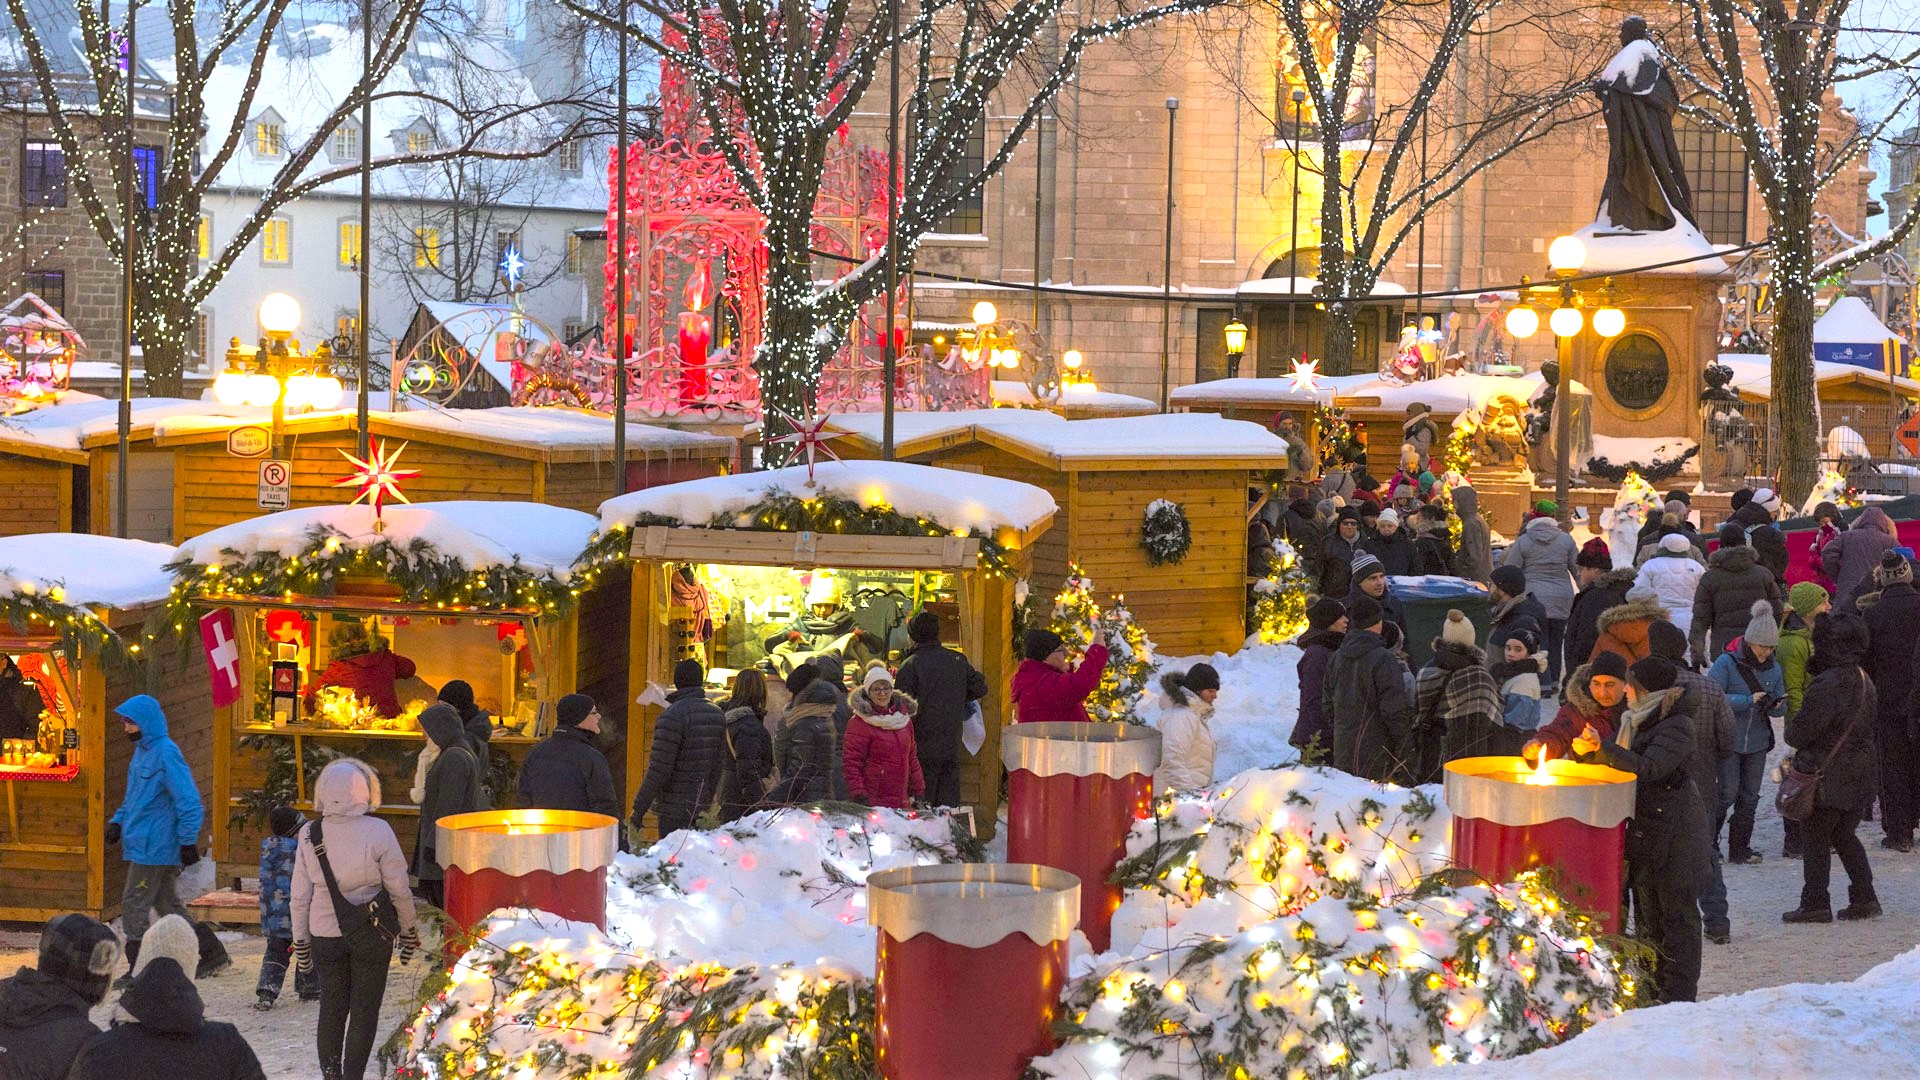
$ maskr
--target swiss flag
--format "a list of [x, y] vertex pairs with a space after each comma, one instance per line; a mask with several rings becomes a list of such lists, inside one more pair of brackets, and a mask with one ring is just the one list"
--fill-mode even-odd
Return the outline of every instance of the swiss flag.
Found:
[[215, 707], [225, 707], [236, 703], [241, 698], [241, 666], [234, 614], [231, 608], [218, 608], [200, 618], [200, 631], [209, 671], [212, 701]]

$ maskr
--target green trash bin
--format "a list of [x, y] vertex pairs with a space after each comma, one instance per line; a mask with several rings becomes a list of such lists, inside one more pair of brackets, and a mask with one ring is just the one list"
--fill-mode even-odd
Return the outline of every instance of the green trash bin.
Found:
[[1448, 610], [1458, 608], [1474, 625], [1476, 641], [1484, 639], [1491, 624], [1489, 594], [1486, 587], [1466, 579], [1442, 576], [1390, 577], [1390, 590], [1403, 608], [1407, 634], [1407, 651], [1410, 664], [1416, 672], [1432, 659], [1432, 641], [1440, 635]]

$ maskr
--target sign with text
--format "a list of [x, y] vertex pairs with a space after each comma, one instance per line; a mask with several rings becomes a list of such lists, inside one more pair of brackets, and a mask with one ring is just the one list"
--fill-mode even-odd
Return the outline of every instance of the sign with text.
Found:
[[283, 510], [291, 508], [291, 462], [279, 460], [263, 460], [259, 465], [258, 504], [262, 509]]
[[268, 454], [271, 444], [271, 436], [268, 428], [258, 425], [246, 425], [232, 429], [227, 435], [227, 450], [230, 455], [245, 458], [256, 458]]

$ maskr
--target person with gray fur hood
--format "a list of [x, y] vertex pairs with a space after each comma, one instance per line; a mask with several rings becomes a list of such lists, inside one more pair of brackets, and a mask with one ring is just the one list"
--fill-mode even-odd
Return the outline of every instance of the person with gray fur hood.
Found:
[[1562, 645], [1575, 596], [1574, 579], [1578, 571], [1579, 546], [1552, 516], [1531, 519], [1503, 554], [1502, 565], [1519, 568], [1525, 574], [1525, 590], [1544, 610], [1546, 618], [1545, 632], [1548, 661], [1547, 682], [1550, 688], [1558, 688], [1562, 669]]
[[85, 914], [69, 913], [50, 918], [42, 929], [36, 965], [23, 968], [0, 983], [0, 1076], [10, 1080], [63, 1080], [83, 1046], [101, 1032], [89, 1017], [90, 1010], [105, 1001], [121, 951], [113, 929]]
[[198, 940], [192, 925], [179, 915], [168, 914], [147, 929], [131, 983], [116, 1005], [111, 1026], [84, 1046], [66, 1076], [70, 1080], [125, 1080], [130, 1077], [179, 1078], [195, 1080], [264, 1080], [264, 1072], [254, 1051], [233, 1024], [205, 1019], [205, 1005], [191, 974], [197, 965]]
[[1200, 662], [1183, 672], [1168, 672], [1159, 680], [1168, 702], [1157, 723], [1162, 737], [1162, 757], [1153, 779], [1154, 791], [1191, 791], [1210, 786], [1212, 779], [1217, 746], [1209, 724], [1220, 689], [1219, 674], [1212, 665]]

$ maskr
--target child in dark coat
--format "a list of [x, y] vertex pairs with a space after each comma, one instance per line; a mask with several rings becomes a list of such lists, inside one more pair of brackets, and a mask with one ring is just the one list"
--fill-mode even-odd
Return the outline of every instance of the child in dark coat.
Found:
[[[254, 1009], [267, 1012], [273, 1008], [283, 987], [293, 940], [290, 902], [292, 873], [298, 845], [298, 832], [306, 820], [299, 811], [289, 806], [277, 806], [270, 813], [271, 834], [262, 840], [259, 867], [259, 906], [261, 930], [266, 939], [256, 991], [257, 999]], [[317, 975], [310, 969], [295, 971], [295, 990], [301, 1001], [316, 1001], [319, 997]]]

